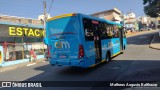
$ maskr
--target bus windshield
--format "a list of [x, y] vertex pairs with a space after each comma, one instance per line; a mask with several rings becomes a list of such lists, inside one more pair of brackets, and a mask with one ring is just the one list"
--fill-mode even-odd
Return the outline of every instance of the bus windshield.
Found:
[[47, 29], [48, 31], [47, 32], [49, 37], [58, 35], [67, 34], [75, 34], [78, 27], [78, 20], [76, 16], [72, 16], [70, 17], [65, 17], [53, 20], [48, 22], [47, 25]]

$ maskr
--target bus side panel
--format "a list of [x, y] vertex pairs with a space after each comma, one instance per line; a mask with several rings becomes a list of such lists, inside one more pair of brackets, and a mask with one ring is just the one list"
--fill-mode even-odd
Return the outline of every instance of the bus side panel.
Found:
[[95, 57], [96, 59], [95, 55], [96, 57], [95, 53], [94, 42], [92, 41], [88, 42], [85, 42], [84, 47], [85, 45], [84, 51], [85, 49], [85, 57], [86, 57], [84, 61], [86, 62], [84, 62], [86, 67], [88, 67], [94, 64], [95, 64]]
[[127, 43], [127, 39], [125, 38], [123, 38], [123, 46], [124, 44], [123, 49], [125, 45], [125, 49], [126, 49]]
[[118, 54], [120, 51], [120, 39], [118, 38], [114, 38], [111, 40], [112, 42], [113, 51], [112, 56]]
[[82, 44], [84, 48], [84, 51], [85, 55], [83, 61], [83, 67], [88, 67], [94, 64], [95, 64], [95, 54], [94, 45], [94, 41], [85, 41], [84, 28], [83, 21], [83, 17], [84, 19], [83, 15], [79, 15], [80, 22], [79, 20], [80, 24], [80, 28], [81, 28], [79, 32], [80, 32], [80, 36]]
[[[107, 51], [111, 51], [113, 50], [111, 49], [113, 48], [109, 47], [109, 43], [112, 41], [108, 39], [106, 40], [107, 39], [101, 41], [102, 49], [102, 60], [105, 60], [106, 58]], [[112, 53], [113, 52], [111, 52], [111, 53]]]
[[120, 45], [119, 38], [115, 38], [111, 39], [108, 39], [102, 40], [102, 60], [105, 60], [106, 58], [107, 51], [110, 51], [111, 55], [112, 56], [118, 54], [120, 51]]

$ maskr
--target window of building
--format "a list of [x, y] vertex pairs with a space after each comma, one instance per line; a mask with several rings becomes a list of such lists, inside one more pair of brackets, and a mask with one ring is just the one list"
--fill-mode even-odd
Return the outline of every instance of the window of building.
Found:
[[28, 19], [28, 23], [31, 24], [32, 24], [32, 19]]
[[104, 18], [104, 14], [99, 14], [99, 18]]

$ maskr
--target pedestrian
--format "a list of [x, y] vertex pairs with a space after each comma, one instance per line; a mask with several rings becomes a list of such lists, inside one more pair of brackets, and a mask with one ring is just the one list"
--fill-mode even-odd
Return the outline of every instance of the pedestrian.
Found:
[[34, 55], [33, 56], [35, 61], [37, 61], [37, 59], [36, 50], [34, 48]]
[[31, 47], [30, 54], [30, 62], [33, 62], [34, 57], [32, 56], [34, 56], [34, 52], [32, 48]]

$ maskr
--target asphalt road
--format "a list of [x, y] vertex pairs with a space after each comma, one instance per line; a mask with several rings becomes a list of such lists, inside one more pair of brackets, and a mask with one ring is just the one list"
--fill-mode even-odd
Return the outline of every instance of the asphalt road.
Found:
[[[51, 66], [50, 67], [49, 62], [45, 62], [37, 64], [32, 66], [19, 68], [14, 70], [4, 72], [0, 72], [0, 80], [3, 81], [54, 81], [152, 81], [157, 82], [155, 81], [160, 81], [160, 59], [159, 54], [160, 56], [160, 51], [158, 50], [153, 49], [149, 48], [149, 44], [155, 32], [152, 33], [150, 33], [136, 36], [128, 37], [127, 42], [128, 40], [128, 45], [126, 50], [125, 50], [123, 54], [118, 55], [117, 57], [113, 58], [113, 60], [107, 64], [101, 64], [93, 68], [88, 69], [84, 69], [68, 67]], [[73, 87], [75, 88], [67, 87], [69, 88], [61, 87], [55, 87], [54, 90], [76, 90], [74, 89], [83, 90], [89, 90], [87, 89], [94, 90], [160, 90], [160, 88], [129, 88], [125, 87], [121, 88], [113, 88], [101, 87], [103, 88], [95, 87], [89, 87], [83, 88]], [[39, 88], [40, 90], [45, 88]], [[16, 88], [14, 89], [18, 89], [20, 88]], [[47, 88], [50, 89], [52, 88]]]

